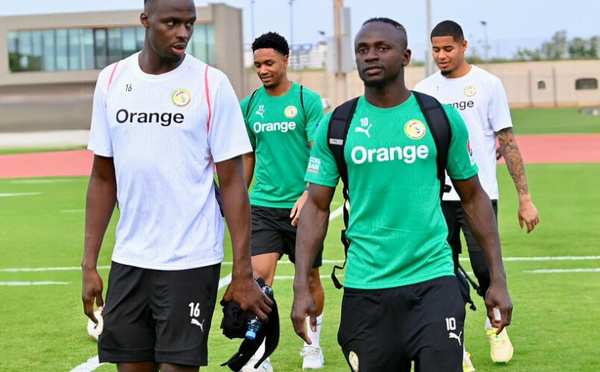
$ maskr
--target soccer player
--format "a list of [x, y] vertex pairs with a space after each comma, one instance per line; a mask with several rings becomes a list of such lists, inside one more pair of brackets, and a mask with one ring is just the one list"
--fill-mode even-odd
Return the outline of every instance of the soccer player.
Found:
[[[223, 251], [224, 225], [215, 196], [213, 177], [216, 164], [222, 194], [224, 215], [230, 229], [233, 249], [232, 281], [223, 299], [238, 302], [243, 310], [251, 310], [265, 321], [272, 303], [253, 279], [250, 254], [250, 205], [244, 180], [242, 155], [251, 150], [236, 96], [226, 76], [220, 71], [186, 54], [186, 47], [192, 35], [196, 12], [193, 0], [146, 0], [140, 19], [145, 29], [145, 43], [141, 51], [104, 69], [99, 75], [95, 92], [90, 138], [88, 148], [95, 153], [87, 195], [84, 251], [82, 263], [82, 297], [85, 314], [95, 322], [94, 303], [103, 308], [104, 329], [98, 340], [99, 361], [115, 363], [120, 372], [197, 371], [207, 363], [207, 341], [217, 294]], [[105, 303], [103, 297], [103, 282], [97, 270], [97, 262], [103, 238], [115, 206], [120, 212]]]
[[[242, 111], [245, 115], [246, 128], [254, 151], [244, 155], [246, 182], [249, 188], [253, 177], [255, 181], [250, 196], [252, 216], [252, 233], [251, 242], [253, 270], [255, 277], [263, 277], [267, 285], [272, 286], [277, 264], [282, 255], [287, 254], [291, 262], [295, 262], [296, 227], [300, 213], [307, 196], [306, 184], [303, 180], [308, 161], [316, 126], [323, 117], [323, 105], [319, 95], [290, 80], [287, 75], [289, 47], [285, 38], [274, 32], [268, 32], [255, 39], [252, 45], [256, 72], [263, 86], [241, 101]], [[324, 366], [323, 354], [319, 342], [324, 302], [324, 293], [320, 278], [319, 268], [322, 263], [322, 255], [320, 251], [310, 270], [310, 291], [317, 305], [317, 330], [310, 334], [314, 342], [310, 345], [305, 344], [301, 352], [303, 359], [303, 369], [318, 369]], [[268, 358], [257, 371], [272, 371], [272, 366]], [[247, 372], [253, 371], [256, 360], [252, 359], [242, 371]], [[261, 347], [256, 356], [262, 356], [263, 351]]]
[[[410, 371], [412, 361], [416, 372], [462, 372], [462, 349], [465, 308], [454, 273], [451, 249], [446, 240], [448, 234], [440, 205], [440, 183], [437, 177], [436, 146], [416, 98], [405, 85], [404, 68], [410, 61], [406, 30], [397, 22], [388, 18], [372, 18], [364, 23], [355, 38], [354, 45], [357, 68], [365, 90], [359, 100], [347, 134], [344, 153], [348, 171], [350, 210], [347, 234], [350, 244], [348, 252], [338, 341], [352, 371], [386, 372], [391, 371]], [[470, 155], [468, 130], [454, 107], [444, 105], [452, 132], [448, 155], [447, 170], [461, 199], [467, 220], [480, 243], [490, 266], [491, 282], [486, 302], [488, 313], [499, 332], [511, 323], [512, 303], [508, 292], [493, 209], [479, 182], [476, 165]], [[326, 234], [329, 208], [340, 173], [328, 143], [329, 116], [319, 125], [305, 179], [310, 184], [308, 197], [301, 214], [298, 231], [294, 301], [291, 316], [295, 332], [309, 344], [310, 339], [305, 327], [305, 318], [310, 317], [311, 328], [315, 325], [316, 307], [308, 286], [310, 268]], [[495, 318], [493, 308], [498, 308], [501, 316]]]
[[[469, 64], [465, 59], [467, 44], [461, 26], [453, 21], [448, 20], [437, 24], [431, 33], [432, 53], [435, 61], [440, 70], [416, 85], [415, 90], [432, 95], [441, 102], [454, 105], [467, 125], [475, 160], [479, 168], [479, 176], [482, 185], [492, 202], [496, 216], [498, 196], [496, 141], [499, 143], [499, 152], [504, 158], [517, 190], [519, 203], [518, 218], [521, 228], [526, 227], [529, 234], [539, 222], [538, 212], [532, 201], [525, 172], [523, 160], [513, 134], [512, 123], [507, 97], [500, 79], [479, 67]], [[458, 195], [454, 189], [444, 195], [442, 206], [449, 230], [448, 240], [453, 249], [455, 265], [462, 250], [460, 236], [461, 229], [467, 244], [471, 265], [480, 287], [479, 294], [485, 297], [490, 284], [490, 274], [481, 249], [465, 221]], [[485, 328], [490, 342], [492, 360], [497, 363], [507, 363], [513, 355], [513, 347], [505, 330], [499, 334], [487, 318]], [[466, 370], [473, 369], [468, 355], [465, 351]]]

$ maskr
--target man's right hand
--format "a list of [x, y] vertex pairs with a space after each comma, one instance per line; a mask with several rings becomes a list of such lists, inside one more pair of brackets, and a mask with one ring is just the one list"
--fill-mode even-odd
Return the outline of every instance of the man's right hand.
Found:
[[83, 309], [86, 316], [91, 319], [95, 323], [99, 323], [94, 314], [94, 302], [99, 308], [104, 306], [104, 301], [102, 296], [103, 290], [103, 282], [96, 268], [92, 269], [82, 268], [82, 293]]
[[306, 318], [310, 316], [310, 324], [314, 331], [316, 331], [316, 324], [317, 312], [316, 305], [307, 284], [305, 289], [298, 289], [294, 288], [294, 298], [291, 313], [291, 318], [294, 329], [297, 335], [310, 345], [312, 342], [308, 335], [308, 331], [306, 328]]
[[258, 283], [250, 277], [246, 278], [232, 279], [231, 283], [228, 287], [224, 296], [223, 300], [227, 302], [232, 301], [238, 304], [243, 312], [251, 311], [257, 315], [263, 322], [268, 322], [268, 315], [271, 311], [271, 306], [273, 305], [273, 301], [262, 291]]

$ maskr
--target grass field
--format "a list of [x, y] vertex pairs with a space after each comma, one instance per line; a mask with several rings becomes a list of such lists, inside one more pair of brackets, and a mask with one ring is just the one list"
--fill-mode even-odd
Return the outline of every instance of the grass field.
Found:
[[520, 135], [543, 134], [562, 134], [567, 133], [571, 134], [600, 133], [600, 117], [591, 115], [581, 115], [578, 108], [523, 108], [521, 109], [512, 109], [511, 113], [514, 125], [515, 134]]
[[[600, 215], [597, 211], [600, 204], [600, 164], [565, 164], [561, 165], [529, 165], [527, 169], [535, 202], [540, 212], [541, 224], [529, 235], [519, 229], [516, 216], [516, 193], [504, 166], [499, 169], [501, 197], [499, 223], [509, 284], [515, 307], [512, 326], [508, 329], [516, 351], [513, 359], [507, 366], [494, 366], [489, 359], [488, 343], [482, 330], [484, 317], [482, 300], [478, 299], [478, 312], [467, 311], [466, 344], [478, 372], [493, 371], [598, 371], [600, 367], [597, 338], [600, 316]], [[10, 197], [0, 197], [0, 326], [0, 371], [70, 371], [96, 355], [96, 345], [87, 335], [80, 297], [80, 264], [84, 226], [84, 204], [87, 178], [73, 178], [0, 180], [0, 194], [22, 194]], [[280, 263], [274, 288], [281, 310], [282, 339], [280, 345], [272, 359], [276, 371], [300, 371], [301, 361], [299, 354], [301, 342], [292, 331], [289, 315], [293, 269], [292, 264]], [[336, 338], [342, 291], [335, 290], [329, 278], [324, 278], [326, 305], [322, 339], [327, 371], [348, 371]], [[210, 339], [210, 366], [201, 370], [212, 372], [229, 370], [219, 366], [236, 351], [240, 341], [227, 340], [219, 330], [221, 310], [217, 308]], [[343, 253], [338, 238], [342, 223], [340, 218], [331, 221], [324, 258], [328, 260], [341, 260]], [[113, 220], [100, 257], [100, 265], [108, 266], [115, 232]], [[114, 366], [104, 364], [96, 371], [115, 371]], [[321, 273], [328, 276], [333, 264], [326, 263]], [[338, 193], [331, 209], [336, 209], [342, 204]], [[109, 271], [104, 267], [101, 272], [106, 280]], [[224, 264], [222, 277], [231, 267]]]

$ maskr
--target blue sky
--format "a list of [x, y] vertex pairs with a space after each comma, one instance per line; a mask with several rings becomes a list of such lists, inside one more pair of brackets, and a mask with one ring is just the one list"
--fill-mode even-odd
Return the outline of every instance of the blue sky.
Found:
[[[565, 30], [569, 39], [576, 37], [588, 38], [600, 34], [600, 0], [478, 0], [430, 0], [432, 25], [447, 18], [461, 23], [471, 49], [479, 49], [482, 56], [486, 33], [489, 46], [489, 57], [511, 57], [519, 47], [535, 48], [545, 41], [549, 41], [556, 31]], [[248, 44], [257, 36], [266, 31], [278, 31], [294, 44], [314, 44], [333, 34], [333, 0], [224, 0], [215, 2], [222, 2], [244, 9], [244, 42]], [[408, 30], [409, 46], [413, 51], [413, 57], [423, 61], [427, 44], [427, 0], [344, 0], [344, 6], [349, 7], [351, 12], [352, 38], [366, 18], [381, 16], [390, 17], [402, 23]], [[59, 13], [142, 8], [143, 0], [29, 0], [25, 3], [8, 0], [1, 0], [0, 15], [20, 15], [42, 13]], [[198, 6], [206, 5], [209, 1], [196, 0]], [[323, 30], [325, 37], [318, 32]], [[485, 21], [487, 25], [482, 25], [481, 21]]]

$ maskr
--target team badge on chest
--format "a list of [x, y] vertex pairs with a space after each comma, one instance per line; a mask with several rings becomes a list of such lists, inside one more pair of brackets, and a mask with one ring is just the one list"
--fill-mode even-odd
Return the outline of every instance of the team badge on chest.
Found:
[[291, 105], [289, 106], [287, 106], [284, 111], [284, 115], [288, 118], [291, 119], [297, 116], [298, 112], [298, 110], [295, 106]]
[[476, 88], [473, 86], [469, 86], [464, 89], [464, 93], [467, 97], [471, 97], [475, 95], [476, 93]]
[[176, 106], [181, 107], [187, 106], [191, 100], [191, 96], [189, 92], [187, 90], [183, 89], [178, 89], [173, 92], [172, 97], [172, 101]]
[[420, 139], [425, 135], [426, 131], [426, 126], [421, 121], [414, 119], [407, 122], [404, 127], [405, 134], [410, 138], [415, 140]]

